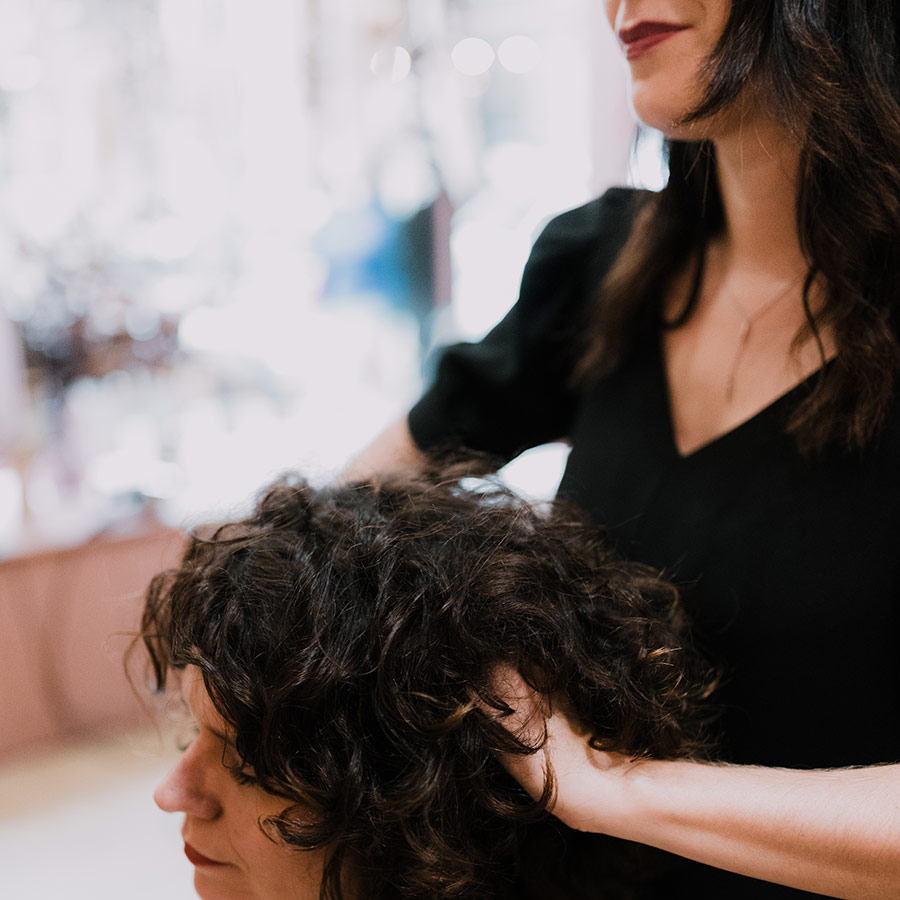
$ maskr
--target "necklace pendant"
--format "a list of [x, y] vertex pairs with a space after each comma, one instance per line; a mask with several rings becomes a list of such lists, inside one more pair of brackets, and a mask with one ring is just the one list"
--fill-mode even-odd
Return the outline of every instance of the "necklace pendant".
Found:
[[799, 278], [786, 286], [777, 294], [766, 301], [753, 312], [748, 315], [743, 305], [738, 301], [737, 297], [725, 287], [724, 294], [741, 318], [741, 322], [738, 334], [737, 346], [734, 352], [729, 373], [725, 385], [725, 402], [730, 403], [733, 399], [738, 372], [749, 340], [749, 335], [753, 325], [757, 321], [771, 308], [789, 294], [799, 282]]

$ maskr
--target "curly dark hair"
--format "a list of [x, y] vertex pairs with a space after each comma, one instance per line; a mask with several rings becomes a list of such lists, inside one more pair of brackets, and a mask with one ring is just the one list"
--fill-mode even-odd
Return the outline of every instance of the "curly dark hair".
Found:
[[260, 825], [293, 848], [329, 850], [320, 897], [341, 899], [341, 870], [348, 863], [366, 898], [481, 898], [525, 895], [516, 886], [528, 823], [544, 815], [552, 787], [535, 803], [513, 782], [495, 754], [536, 752], [502, 726], [509, 708], [497, 694], [491, 676], [499, 662], [513, 665], [539, 692], [563, 696], [590, 731], [594, 746], [638, 756], [685, 756], [700, 748], [699, 701], [706, 692], [705, 671], [684, 648], [675, 591], [646, 568], [614, 559], [598, 531], [567, 506], [530, 506], [491, 482], [403, 480], [318, 488], [291, 476], [265, 490], [250, 517], [220, 527], [208, 538], [193, 536], [179, 568], [156, 575], [146, 595], [140, 638], [149, 652], [156, 689], [164, 690], [170, 670], [198, 666], [215, 709], [234, 730], [239, 758], [263, 789], [287, 798], [285, 811]]
[[[744, 89], [757, 91], [802, 146], [796, 219], [802, 247], [810, 264], [803, 290], [807, 321], [794, 343], [818, 336], [822, 325], [830, 326], [839, 352], [787, 424], [800, 451], [808, 455], [832, 448], [851, 452], [866, 446], [883, 424], [900, 372], [900, 255], [896, 252], [900, 224], [900, 8], [895, 0], [731, 0], [730, 18], [706, 66], [709, 80], [705, 96], [682, 122], [697, 122], [730, 106]], [[637, 333], [649, 325], [678, 327], [695, 309], [707, 242], [724, 228], [724, 211], [716, 177], [715, 148], [709, 141], [667, 140], [669, 180], [662, 192], [640, 195], [641, 209], [630, 237], [600, 289], [593, 337], [580, 366], [581, 377], [608, 374], [625, 359]], [[660, 303], [670, 279], [681, 270], [686, 259], [694, 262], [694, 290], [683, 314], [675, 323], [663, 323]], [[811, 309], [810, 290], [820, 276], [826, 287], [824, 311], [816, 318]]]

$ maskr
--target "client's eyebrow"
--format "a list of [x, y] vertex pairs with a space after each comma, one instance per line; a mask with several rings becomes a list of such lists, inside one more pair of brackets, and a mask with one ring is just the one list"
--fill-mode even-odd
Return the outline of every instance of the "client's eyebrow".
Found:
[[236, 750], [236, 745], [233, 738], [217, 729], [210, 726], [205, 726], [209, 732], [223, 743], [228, 749]]
[[183, 707], [193, 721], [196, 727], [207, 731], [220, 741], [226, 749], [237, 753], [236, 743], [233, 738], [221, 730], [205, 722], [201, 722], [197, 715], [194, 712], [188, 699], [185, 695], [183, 691], [180, 691], [180, 701]]

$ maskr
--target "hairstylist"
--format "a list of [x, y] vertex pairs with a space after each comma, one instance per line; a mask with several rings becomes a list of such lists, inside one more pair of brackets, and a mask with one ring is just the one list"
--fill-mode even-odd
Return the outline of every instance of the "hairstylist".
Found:
[[[892, 0], [607, 0], [606, 9], [630, 69], [633, 104], [639, 118], [668, 137], [670, 179], [660, 194], [619, 190], [551, 221], [532, 250], [517, 305], [481, 343], [446, 350], [435, 383], [404, 420], [386, 431], [350, 468], [353, 475], [415, 466], [450, 441], [507, 459], [538, 443], [565, 436], [573, 445], [560, 491], [608, 527], [621, 553], [662, 568], [682, 586], [698, 646], [723, 666], [720, 766], [671, 761], [637, 763], [590, 751], [559, 713], [551, 716], [551, 760], [560, 779], [556, 813], [572, 826], [649, 843], [686, 859], [644, 896], [700, 900], [799, 897], [802, 891], [846, 898], [900, 897], [900, 766], [900, 722], [900, 403], [895, 390], [900, 359], [900, 7]], [[539, 784], [539, 773], [524, 764], [516, 772], [526, 785]]]

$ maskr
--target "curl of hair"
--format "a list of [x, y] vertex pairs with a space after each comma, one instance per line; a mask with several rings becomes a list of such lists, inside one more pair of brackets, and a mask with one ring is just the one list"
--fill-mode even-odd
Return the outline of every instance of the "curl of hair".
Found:
[[409, 480], [318, 489], [291, 477], [268, 488], [248, 519], [220, 527], [208, 540], [194, 536], [178, 569], [157, 575], [147, 592], [141, 632], [160, 691], [172, 669], [198, 666], [214, 706], [234, 730], [238, 754], [262, 788], [285, 798], [285, 811], [262, 825], [291, 848], [330, 850], [321, 897], [342, 898], [341, 873], [348, 860], [366, 898], [497, 898], [511, 891], [524, 825], [541, 816], [553, 788], [548, 778], [544, 797], [534, 803], [505, 773], [494, 754], [536, 752], [501, 724], [511, 711], [497, 695], [491, 676], [499, 662], [515, 665], [535, 689], [564, 698], [589, 729], [594, 746], [638, 756], [684, 756], [700, 748], [700, 700], [707, 693], [706, 672], [684, 647], [674, 591], [651, 572], [611, 557], [600, 533], [568, 508], [537, 509], [484, 482], [469, 490], [453, 479], [440, 483]]
[[[729, 21], [707, 64], [708, 86], [701, 103], [684, 118], [685, 123], [699, 122], [737, 103], [745, 90], [765, 102], [801, 145], [796, 219], [802, 248], [810, 263], [804, 290], [807, 323], [794, 340], [818, 339], [822, 325], [832, 329], [838, 352], [787, 424], [801, 452], [811, 454], [833, 447], [848, 451], [862, 449], [883, 424], [900, 370], [898, 323], [900, 307], [900, 257], [896, 249], [900, 226], [900, 7], [892, 0], [733, 0]], [[715, 150], [709, 142], [668, 140], [669, 181], [661, 193], [644, 196], [634, 230], [601, 288], [593, 338], [579, 366], [579, 377], [604, 376], [622, 363], [640, 329], [662, 323], [660, 303], [670, 278], [691, 258], [699, 269], [706, 241], [723, 228], [723, 210], [715, 175]], [[825, 283], [825, 306], [817, 318], [811, 310], [810, 288], [817, 279]], [[676, 326], [692, 312], [690, 304]]]

